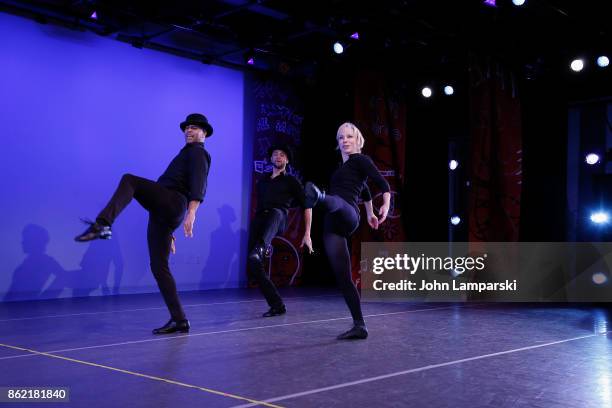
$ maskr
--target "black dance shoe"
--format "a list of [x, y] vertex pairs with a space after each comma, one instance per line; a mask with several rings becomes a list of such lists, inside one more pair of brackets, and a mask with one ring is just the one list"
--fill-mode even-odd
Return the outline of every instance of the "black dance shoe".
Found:
[[257, 262], [263, 262], [266, 252], [265, 247], [261, 245], [256, 245], [251, 251], [248, 256], [249, 260]]
[[355, 325], [349, 330], [343, 333], [338, 336], [337, 337], [338, 340], [361, 339], [366, 339], [368, 336], [368, 332], [365, 326], [361, 326]]
[[90, 226], [81, 234], [75, 237], [75, 241], [80, 242], [85, 242], [97, 239], [111, 239], [112, 235], [111, 227], [100, 224], [96, 222], [85, 220], [81, 220]]
[[169, 334], [177, 332], [186, 333], [190, 331], [190, 325], [188, 320], [183, 320], [177, 321], [170, 319], [165, 325], [159, 328], [152, 330], [153, 334]]
[[286, 308], [284, 304], [279, 307], [271, 307], [268, 312], [265, 313], [261, 316], [266, 317], [270, 317], [282, 315], [286, 313]]
[[319, 202], [325, 198], [325, 192], [322, 192], [317, 186], [310, 182], [307, 182], [304, 189], [305, 195], [305, 208], [313, 208]]

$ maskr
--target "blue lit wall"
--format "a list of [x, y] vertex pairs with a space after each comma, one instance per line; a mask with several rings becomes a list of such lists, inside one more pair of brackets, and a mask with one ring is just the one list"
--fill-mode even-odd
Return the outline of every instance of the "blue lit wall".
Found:
[[243, 112], [244, 77], [241, 72], [200, 63], [145, 49], [140, 49], [86, 32], [73, 31], [0, 13], [0, 132], [3, 141], [0, 165], [2, 184], [0, 243], [0, 300], [12, 300], [158, 291], [149, 267], [146, 243], [147, 212], [134, 200], [114, 224], [114, 240], [79, 244], [72, 239], [84, 229], [79, 217], [94, 218], [110, 197], [123, 173], [127, 172], [156, 180], [185, 142], [178, 125], [189, 112], [205, 113], [215, 128], [215, 134], [205, 144], [212, 157], [207, 196], [197, 215], [193, 239], [185, 239], [181, 229], [177, 230], [177, 254], [171, 258], [171, 267], [180, 290], [237, 287], [245, 280], [242, 268], [245, 248], [241, 246], [246, 228], [245, 197], [249, 197], [248, 162], [242, 158], [249, 147], [244, 145]]

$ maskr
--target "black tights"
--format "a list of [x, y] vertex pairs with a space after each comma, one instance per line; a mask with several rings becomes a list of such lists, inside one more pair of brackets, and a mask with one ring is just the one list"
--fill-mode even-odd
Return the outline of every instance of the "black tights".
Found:
[[325, 248], [330, 264], [338, 285], [342, 293], [353, 318], [355, 325], [365, 325], [361, 307], [359, 293], [352, 280], [351, 271], [351, 261], [347, 241], [359, 225], [359, 216], [355, 209], [342, 198], [332, 195], [328, 195], [316, 205], [325, 212], [323, 239]]

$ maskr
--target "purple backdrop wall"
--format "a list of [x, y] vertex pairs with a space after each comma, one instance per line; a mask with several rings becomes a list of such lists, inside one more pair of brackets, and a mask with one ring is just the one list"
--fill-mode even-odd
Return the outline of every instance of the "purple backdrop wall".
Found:
[[159, 176], [184, 143], [178, 124], [190, 112], [206, 113], [215, 128], [215, 134], [205, 144], [212, 157], [207, 196], [198, 213], [193, 238], [188, 240], [177, 230], [177, 254], [172, 257], [171, 265], [180, 290], [203, 289], [242, 286], [244, 278], [240, 265], [244, 257], [243, 238], [247, 220], [244, 197], [249, 195], [250, 183], [245, 177], [250, 157], [244, 160], [243, 111], [244, 78], [241, 72], [203, 64], [128, 45], [88, 33], [67, 30], [0, 13], [0, 99], [0, 132], [3, 141], [0, 165], [2, 185], [0, 244], [0, 300], [9, 300], [156, 291], [157, 287], [149, 269], [146, 242], [146, 212], [134, 201], [115, 223], [113, 240], [78, 244], [72, 238], [84, 228], [78, 217], [94, 217], [110, 197], [121, 175], [126, 172], [153, 179]]

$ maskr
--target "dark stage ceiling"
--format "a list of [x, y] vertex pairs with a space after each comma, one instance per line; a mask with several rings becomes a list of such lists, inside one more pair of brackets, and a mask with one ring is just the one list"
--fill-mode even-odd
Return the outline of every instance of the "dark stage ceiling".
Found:
[[[109, 0], [85, 1], [48, 0], [40, 1], [0, 1], [0, 10], [32, 18], [42, 23], [58, 23], [76, 29], [84, 29], [134, 45], [171, 53], [209, 63], [240, 68], [288, 73], [298, 76], [315, 75], [317, 68], [336, 61], [352, 61], [356, 63], [434, 73], [438, 70], [464, 68], [467, 55], [489, 55], [520, 69], [525, 76], [535, 77], [548, 71], [567, 70], [571, 58], [584, 55], [593, 66], [595, 56], [611, 51], [610, 25], [606, 1], [544, 0], [529, 0], [521, 7], [514, 6], [510, 0], [497, 0], [495, 7], [485, 5], [483, 1], [426, 1], [404, 0], [353, 1], [343, 0], [317, 1], [262, 0], [158, 1]], [[333, 53], [332, 45], [337, 40], [345, 44], [345, 53], [339, 56]], [[249, 56], [254, 56], [254, 66], [248, 66], [245, 62]], [[359, 40], [349, 38], [355, 32], [359, 33]], [[96, 19], [90, 17], [95, 10]]]

